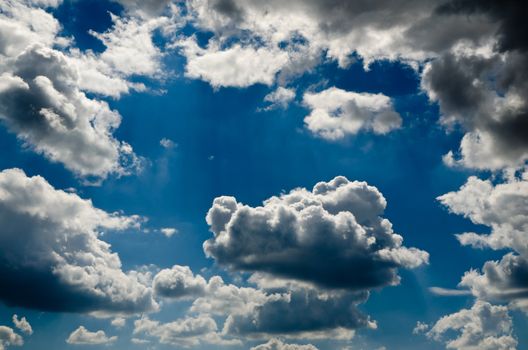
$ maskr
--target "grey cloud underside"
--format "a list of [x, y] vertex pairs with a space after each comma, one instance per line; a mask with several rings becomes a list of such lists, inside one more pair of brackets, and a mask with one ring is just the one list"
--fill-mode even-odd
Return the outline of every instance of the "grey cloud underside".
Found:
[[502, 51], [519, 50], [526, 51], [528, 48], [528, 39], [525, 33], [528, 32], [528, 24], [525, 16], [528, 11], [528, 5], [525, 1], [509, 0], [504, 1], [484, 0], [452, 0], [438, 7], [437, 12], [441, 14], [464, 14], [469, 15], [477, 13], [482, 13], [491, 17], [491, 19], [499, 23], [499, 27], [497, 32], [499, 39], [499, 49]]
[[247, 313], [230, 315], [223, 329], [228, 333], [234, 335], [269, 334], [301, 334], [311, 332], [329, 332], [336, 329], [345, 329], [352, 330], [365, 327], [374, 327], [369, 318], [357, 309], [357, 304], [365, 302], [368, 297], [368, 292], [352, 293], [344, 293], [340, 295], [325, 297], [313, 289], [290, 291], [288, 297], [275, 300], [271, 300]]
[[318, 183], [311, 192], [304, 189], [297, 189], [283, 195], [266, 200], [263, 206], [254, 208], [238, 203], [231, 197], [217, 197], [207, 215], [207, 220], [215, 236], [204, 243], [204, 251], [220, 264], [238, 270], [270, 273], [278, 276], [310, 282], [324, 287], [357, 290], [380, 287], [399, 283], [397, 269], [401, 267], [413, 268], [427, 262], [428, 254], [417, 249], [402, 247], [402, 237], [393, 232], [389, 221], [381, 217], [386, 204], [385, 200], [376, 188], [361, 182], [349, 182], [345, 177], [337, 177], [331, 181]]
[[152, 296], [151, 288], [145, 284], [139, 272], [133, 271], [123, 272], [118, 254], [112, 252], [109, 244], [99, 239], [99, 230], [124, 230], [138, 226], [139, 218], [107, 213], [94, 207], [91, 202], [80, 198], [76, 195], [55, 189], [41, 177], [28, 177], [20, 169], [9, 169], [0, 172], [0, 268], [0, 272], [5, 282], [0, 290], [0, 299], [7, 305], [25, 307], [46, 311], [89, 312], [101, 314], [128, 314], [155, 310], [157, 305]]
[[[283, 335], [291, 337], [321, 337], [326, 338], [339, 337], [350, 338], [354, 329], [365, 327], [375, 327], [375, 323], [357, 309], [357, 305], [365, 302], [370, 294], [366, 291], [358, 292], [330, 292], [307, 285], [301, 285], [287, 281], [279, 281], [269, 276], [274, 285], [260, 280], [258, 288], [252, 287], [238, 287], [232, 284], [227, 284], [217, 275], [206, 281], [201, 275], [194, 275], [188, 267], [174, 266], [161, 271], [153, 279], [154, 289], [157, 295], [169, 301], [193, 300], [189, 310], [190, 314], [211, 315], [224, 318], [223, 334], [234, 337], [245, 337], [249, 336], [263, 338], [272, 335]], [[252, 283], [257, 283], [259, 277], [253, 276]]]

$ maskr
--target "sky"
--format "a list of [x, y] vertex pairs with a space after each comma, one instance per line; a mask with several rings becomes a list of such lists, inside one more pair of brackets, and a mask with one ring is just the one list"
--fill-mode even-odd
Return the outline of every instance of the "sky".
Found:
[[187, 0], [0, 0], [0, 295], [0, 349], [395, 350], [403, 349], [510, 350], [528, 348], [528, 53], [526, 6], [522, 1], [431, 0], [361, 1], [339, 0]]

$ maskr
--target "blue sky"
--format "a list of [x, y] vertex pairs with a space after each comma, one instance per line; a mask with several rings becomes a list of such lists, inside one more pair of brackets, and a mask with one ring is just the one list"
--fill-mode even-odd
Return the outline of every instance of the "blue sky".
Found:
[[[522, 349], [528, 347], [526, 281], [528, 229], [526, 162], [528, 145], [522, 141], [527, 105], [524, 83], [507, 79], [509, 70], [526, 75], [525, 48], [507, 28], [518, 19], [508, 9], [515, 5], [476, 7], [470, 16], [464, 12], [470, 1], [438, 1], [424, 6], [407, 0], [398, 7], [379, 0], [369, 9], [336, 1], [333, 9], [316, 1], [289, 8], [270, 0], [261, 21], [250, 16], [263, 10], [256, 2], [202, 1], [152, 3], [79, 0], [59, 2], [4, 1], [0, 6], [0, 33], [15, 37], [15, 28], [21, 32], [20, 47], [6, 39], [1, 58], [0, 111], [2, 227], [1, 270], [18, 276], [29, 293], [13, 290], [15, 283], [6, 277], [1, 297], [0, 323], [19, 335], [0, 335], [0, 347], [27, 349], [129, 349], [212, 348], [270, 350], [389, 349], [476, 349], [493, 340], [496, 349]], [[350, 276], [338, 275], [335, 286], [350, 280], [345, 287], [329, 286], [317, 271], [317, 258], [326, 270], [333, 256], [290, 244], [279, 237], [310, 229], [302, 225], [284, 230], [258, 220], [263, 200], [303, 188], [307, 201], [320, 201], [333, 221], [340, 217], [310, 192], [318, 182], [329, 182], [339, 175], [351, 181], [334, 191], [359, 191], [355, 180], [373, 185], [386, 200], [386, 209], [374, 217], [388, 219], [403, 242], [383, 247], [392, 251], [391, 268], [380, 266], [379, 251], [357, 258], [349, 254], [366, 254], [353, 245], [342, 260], [339, 244], [335, 248], [335, 271], [348, 271]], [[220, 313], [198, 308], [196, 304], [219, 302], [210, 284], [212, 276], [221, 276], [232, 291], [250, 287], [252, 295], [327, 295], [337, 305], [352, 299], [351, 306], [377, 323], [376, 329], [362, 323], [356, 314], [320, 312], [318, 325], [302, 324], [303, 315], [318, 306], [286, 304], [301, 332], [279, 320], [253, 334], [227, 328], [227, 317], [250, 317], [266, 322], [259, 310], [275, 304], [258, 300], [250, 311], [226, 307]], [[20, 101], [15, 93], [17, 78], [31, 85], [34, 77], [16, 65], [28, 56], [38, 76], [47, 76], [58, 91], [76, 106], [72, 123], [82, 132], [78, 138], [62, 133], [42, 135], [38, 128], [55, 128], [54, 124], [25, 123], [48, 109], [64, 121], [71, 117], [67, 109], [39, 90]], [[104, 104], [99, 111], [109, 119], [113, 110], [121, 116], [120, 124], [85, 142], [80, 120], [96, 118], [81, 109], [84, 99]], [[206, 221], [207, 211], [221, 210], [214, 198], [233, 195], [240, 206], [223, 234], [232, 236], [231, 246], [215, 240], [215, 218]], [[108, 272], [102, 264], [68, 256], [77, 253], [95, 254], [92, 247], [70, 243], [85, 235], [93, 242], [107, 242], [122, 264]], [[133, 298], [121, 283], [124, 279], [147, 294], [154, 306], [134, 305], [123, 308], [113, 298]], [[518, 260], [519, 271], [506, 270], [499, 281], [487, 276], [483, 265], [505, 260], [512, 254]], [[53, 290], [78, 299], [80, 308], [92, 291], [103, 293], [82, 309], [48, 301]], [[251, 247], [253, 237], [292, 251], [292, 257], [274, 261], [264, 247]], [[366, 287], [356, 280], [391, 270], [401, 277], [399, 284], [386, 278]], [[177, 328], [191, 318], [217, 327], [188, 335]], [[456, 192], [474, 176], [490, 183], [491, 191]], [[95, 287], [87, 282], [69, 282], [67, 268], [85, 267], [85, 280], [101, 279]], [[368, 235], [382, 235], [354, 209], [345, 210]], [[341, 121], [335, 126], [318, 129], [305, 119], [316, 112], [324, 113], [321, 122]], [[466, 232], [488, 235], [482, 242], [464, 244], [455, 235]], [[330, 94], [311, 105], [307, 96], [329, 91], [344, 93], [345, 103]], [[436, 35], [434, 29], [445, 21], [467, 29]], [[66, 189], [69, 199], [60, 199], [56, 209], [39, 205]], [[283, 87], [295, 96], [272, 103], [267, 96]], [[22, 191], [35, 195], [36, 213], [23, 208]], [[63, 249], [40, 241], [49, 234], [65, 237]], [[162, 278], [177, 278], [185, 287], [163, 291]], [[384, 132], [372, 126], [384, 112], [397, 117], [397, 125], [383, 118]], [[13, 313], [30, 321], [32, 333], [12, 323]], [[72, 68], [79, 75], [62, 88], [63, 70]], [[46, 70], [49, 63], [38, 50], [45, 50], [63, 66]], [[32, 34], [47, 12], [58, 26], [45, 22], [46, 30]], [[480, 278], [457, 287], [466, 272], [474, 269]], [[288, 15], [323, 31], [300, 30]], [[39, 249], [52, 249], [67, 262], [58, 262]], [[313, 240], [332, 234], [314, 225]], [[43, 281], [35, 279], [28, 260], [36, 262]], [[37, 177], [51, 186], [45, 190], [26, 179]], [[79, 198], [92, 200], [89, 204], [61, 208]], [[298, 253], [308, 260], [293, 261], [299, 272], [286, 272]], [[175, 265], [190, 267], [191, 275], [179, 275]], [[106, 296], [105, 281], [118, 290], [114, 296]], [[94, 70], [112, 80], [90, 80]], [[18, 103], [43, 108], [34, 115]], [[111, 153], [87, 151], [100, 143]], [[350, 261], [364, 261], [366, 268], [358, 271]], [[520, 122], [518, 129], [507, 129], [510, 118]], [[105, 43], [89, 31], [109, 34]], [[44, 285], [46, 278], [58, 279], [56, 287]], [[336, 46], [345, 51], [348, 62], [335, 53]], [[235, 52], [226, 63], [217, 54]], [[369, 29], [385, 38], [371, 41]], [[504, 38], [512, 38], [513, 46], [503, 49]], [[350, 332], [346, 339], [334, 339], [340, 331]], [[164, 235], [162, 228], [176, 229], [173, 235]], [[363, 30], [364, 41], [357, 38], [356, 27]], [[360, 124], [358, 129], [347, 129], [347, 122]], [[437, 199], [450, 191], [455, 199]], [[35, 11], [29, 22], [21, 13]], [[260, 262], [244, 266], [245, 259], [256, 259]], [[119, 223], [97, 212], [95, 207], [107, 213]], [[280, 287], [265, 287], [266, 278]], [[140, 329], [142, 320], [156, 323]], [[477, 143], [463, 142], [478, 134]], [[411, 21], [399, 12], [415, 14]], [[87, 164], [77, 162], [86, 152]], [[134, 150], [124, 152], [121, 141]], [[284, 54], [288, 63], [275, 62]], [[268, 31], [284, 36], [278, 41]], [[345, 134], [329, 138], [330, 131]], [[507, 290], [522, 291], [512, 297]], [[118, 318], [124, 326], [110, 324]], [[445, 155], [454, 151], [451, 163]], [[121, 156], [134, 161], [123, 164]], [[387, 13], [394, 15], [383, 25]], [[415, 331], [418, 321], [425, 326]], [[424, 256], [407, 247], [416, 247]]]

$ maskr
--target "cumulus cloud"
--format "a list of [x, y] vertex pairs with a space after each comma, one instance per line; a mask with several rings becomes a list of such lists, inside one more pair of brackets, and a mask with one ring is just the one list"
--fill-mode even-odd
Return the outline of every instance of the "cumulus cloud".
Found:
[[332, 87], [317, 93], [308, 92], [304, 94], [303, 102], [312, 111], [304, 120], [306, 126], [312, 133], [329, 140], [336, 140], [341, 139], [347, 135], [352, 135], [356, 134], [361, 130], [371, 131], [377, 134], [385, 134], [400, 127], [402, 122], [400, 115], [394, 111], [390, 98], [382, 94], [356, 93]]
[[138, 165], [138, 159], [128, 144], [116, 140], [112, 134], [122, 121], [119, 113], [110, 109], [107, 103], [87, 98], [76, 86], [77, 76], [76, 70], [69, 66], [67, 59], [63, 54], [55, 50], [40, 46], [33, 46], [24, 51], [13, 60], [12, 73], [3, 73], [9, 83], [4, 83], [0, 92], [0, 119], [13, 132], [28, 145], [51, 160], [62, 163], [69, 169], [81, 176], [95, 176], [103, 179], [111, 173], [125, 174]]
[[317, 348], [310, 344], [305, 345], [293, 344], [288, 344], [283, 342], [279, 339], [270, 339], [267, 343], [255, 346], [249, 350], [317, 350]]
[[236, 340], [226, 339], [217, 332], [217, 325], [214, 319], [206, 315], [200, 315], [196, 317], [188, 317], [167, 323], [162, 323], [151, 320], [147, 317], [143, 317], [135, 321], [133, 334], [136, 335], [142, 334], [152, 338], [156, 338], [161, 344], [178, 345], [176, 346], [189, 347], [196, 346], [200, 344], [232, 345], [241, 343]]
[[195, 276], [189, 267], [176, 265], [169, 269], [164, 269], [157, 273], [153, 281], [153, 286], [155, 293], [159, 296], [169, 298], [195, 298], [205, 293], [206, 283], [204, 278], [199, 275]]
[[114, 342], [117, 340], [117, 336], [108, 337], [103, 330], [99, 330], [95, 332], [91, 332], [81, 325], [77, 329], [72, 332], [66, 340], [67, 344], [82, 345], [94, 345], [109, 344]]
[[402, 245], [403, 240], [401, 236], [393, 232], [391, 223], [382, 217], [387, 201], [377, 189], [363, 182], [352, 182], [343, 177], [337, 177], [331, 181], [317, 183], [311, 191], [300, 188], [265, 201], [262, 206], [254, 208], [237, 202], [233, 197], [217, 197], [205, 218], [215, 236], [204, 243], [205, 253], [220, 264], [236, 270], [270, 273], [277, 276], [311, 283], [329, 288], [360, 290], [398, 284], [397, 268], [414, 268], [428, 262], [428, 253], [414, 248], [408, 248]]
[[27, 318], [23, 317], [19, 320], [18, 315], [14, 314], [12, 318], [13, 324], [14, 322], [15, 327], [24, 333], [29, 335], [33, 334], [33, 330], [30, 324], [26, 319]]
[[503, 183], [494, 184], [489, 180], [482, 180], [472, 176], [458, 191], [450, 192], [438, 198], [451, 212], [468, 217], [473, 223], [488, 226], [492, 231], [488, 234], [478, 234], [470, 231], [456, 236], [463, 245], [470, 245], [477, 248], [491, 248], [496, 250], [509, 249], [515, 252], [506, 254], [500, 261], [489, 261], [484, 264], [482, 271], [472, 270], [466, 272], [461, 281], [460, 286], [467, 288], [476, 296], [481, 299], [504, 302], [510, 302], [512, 306], [522, 308], [528, 313], [528, 205], [528, 181], [524, 178], [512, 178]]
[[209, 315], [226, 319], [221, 333], [236, 337], [254, 337], [263, 338], [272, 335], [300, 338], [352, 338], [355, 328], [366, 327], [375, 328], [375, 323], [357, 309], [357, 305], [364, 302], [368, 296], [368, 292], [330, 292], [297, 282], [272, 280], [269, 276], [253, 276], [249, 281], [259, 287], [241, 287], [231, 284], [226, 284], [220, 276], [213, 276], [207, 282], [201, 275], [194, 275], [188, 267], [176, 266], [159, 272], [154, 279], [154, 291], [167, 300], [193, 300], [188, 313], [196, 315]]
[[141, 168], [141, 159], [135, 155], [131, 146], [114, 138], [113, 133], [120, 126], [121, 118], [118, 112], [110, 109], [107, 103], [96, 97], [87, 97], [86, 92], [117, 98], [133, 89], [140, 91], [147, 89], [144, 84], [131, 82], [130, 78], [138, 75], [157, 78], [161, 75], [161, 61], [163, 54], [153, 42], [154, 32], [166, 24], [168, 17], [149, 18], [126, 14], [122, 17], [112, 15], [113, 26], [103, 33], [90, 32], [101, 41], [106, 48], [99, 54], [90, 50], [82, 51], [71, 46], [74, 42], [69, 38], [60, 37], [61, 25], [45, 8], [57, 6], [59, 2], [7, 1], [0, 4], [0, 74], [2, 82], [0, 86], [0, 120], [28, 146], [52, 161], [62, 163], [67, 168], [86, 180], [95, 183], [111, 174], [127, 175]]
[[142, 219], [136, 216], [126, 216], [119, 213], [108, 213], [93, 206], [92, 201], [81, 199], [78, 195], [53, 188], [45, 179], [39, 176], [29, 177], [20, 169], [10, 169], [0, 172], [0, 224], [3, 228], [0, 235], [0, 273], [7, 282], [0, 291], [0, 298], [9, 305], [52, 311], [91, 312], [102, 314], [145, 312], [157, 308], [150, 288], [141, 272], [135, 271], [123, 272], [118, 254], [112, 252], [109, 244], [101, 240], [99, 235], [106, 230], [119, 231], [137, 227]]
[[[503, 306], [495, 306], [483, 301], [476, 301], [471, 309], [463, 309], [458, 312], [443, 317], [436, 322], [426, 334], [430, 338], [436, 341], [444, 342], [447, 349], [466, 350], [515, 350], [517, 346], [517, 341], [512, 332], [512, 320], [508, 313], [507, 307]], [[455, 337], [450, 336], [450, 332], [455, 332], [459, 335]]]

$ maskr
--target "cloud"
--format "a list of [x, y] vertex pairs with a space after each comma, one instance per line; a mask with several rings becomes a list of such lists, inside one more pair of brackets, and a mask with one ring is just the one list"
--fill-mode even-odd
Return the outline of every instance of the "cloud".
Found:
[[412, 332], [414, 334], [419, 334], [423, 333], [429, 329], [429, 325], [425, 323], [418, 321], [415, 327]]
[[499, 51], [505, 51], [516, 50], [524, 51], [528, 50], [528, 39], [521, 32], [528, 30], [528, 26], [523, 15], [528, 9], [527, 4], [513, 0], [502, 1], [500, 4], [490, 0], [481, 1], [477, 0], [451, 0], [439, 7], [437, 12], [449, 14], [460, 14], [471, 15], [477, 13], [482, 13], [490, 16], [493, 21], [498, 22], [499, 25], [497, 29]]
[[224, 332], [237, 336], [268, 337], [272, 335], [279, 335], [296, 338], [309, 339], [325, 338], [330, 339], [349, 339], [353, 337], [355, 329], [364, 327], [376, 328], [376, 324], [357, 309], [357, 305], [366, 301], [369, 292], [352, 292], [330, 293], [310, 288], [292, 290], [283, 290], [281, 294], [270, 297], [263, 303], [243, 312], [229, 314], [224, 326]]
[[429, 290], [432, 294], [440, 296], [462, 296], [471, 295], [471, 292], [467, 290], [452, 289], [448, 289], [439, 287], [430, 287]]
[[246, 48], [239, 45], [236, 45], [228, 49], [222, 50], [212, 47], [205, 49], [200, 48], [193, 39], [187, 39], [178, 44], [181, 48], [188, 61], [186, 67], [185, 75], [190, 78], [201, 79], [208, 82], [214, 87], [224, 87], [228, 86], [237, 87], [247, 87], [258, 83], [267, 85], [271, 85], [274, 82], [276, 73], [288, 62], [288, 56], [284, 53], [278, 50], [271, 50], [264, 48]]
[[279, 339], [270, 339], [267, 343], [255, 346], [249, 350], [317, 350], [317, 348], [310, 344], [305, 345], [293, 344], [287, 344], [283, 342]]
[[527, 139], [528, 121], [528, 86], [527, 82], [528, 70], [524, 63], [528, 58], [525, 53], [515, 52], [498, 53], [494, 52], [474, 53], [474, 52], [449, 53], [427, 64], [422, 74], [422, 86], [432, 101], [438, 101], [442, 115], [441, 121], [448, 129], [459, 125], [466, 131], [458, 151], [448, 153], [444, 159], [448, 165], [458, 165], [469, 168], [499, 170], [506, 167], [520, 167], [528, 158], [528, 143]]
[[205, 279], [201, 275], [194, 276], [189, 267], [185, 266], [174, 265], [171, 269], [164, 269], [157, 273], [153, 281], [153, 288], [157, 296], [169, 298], [186, 298], [193, 297], [195, 298], [205, 293], [206, 283]]
[[27, 47], [37, 43], [47, 46], [65, 44], [64, 38], [58, 38], [57, 35], [61, 27], [58, 21], [52, 15], [41, 8], [34, 6], [23, 1], [8, 1], [0, 3], [0, 64], [5, 64], [6, 57], [14, 57], [21, 53]]
[[503, 183], [494, 184], [489, 180], [482, 180], [471, 176], [464, 185], [457, 191], [448, 193], [438, 198], [450, 211], [456, 214], [463, 215], [476, 224], [488, 226], [492, 231], [488, 234], [480, 234], [469, 232], [457, 235], [457, 239], [464, 245], [468, 245], [478, 248], [490, 248], [496, 250], [509, 249], [513, 251], [504, 255], [500, 261], [489, 261], [484, 264], [481, 272], [474, 270], [468, 271], [462, 278], [459, 286], [468, 288], [477, 298], [492, 301], [509, 302], [512, 307], [519, 307], [528, 312], [528, 238], [528, 208], [526, 204], [528, 200], [528, 183], [525, 173], [521, 179], [514, 177]]
[[174, 228], [170, 228], [166, 227], [168, 228], [162, 228], [160, 229], [161, 233], [165, 235], [166, 237], [170, 237], [175, 234], [178, 233], [178, 230]]
[[109, 213], [94, 207], [91, 201], [82, 199], [75, 194], [55, 189], [41, 176], [29, 177], [20, 169], [9, 169], [0, 172], [0, 224], [3, 228], [0, 234], [0, 264], [0, 273], [7, 282], [0, 291], [0, 299], [9, 305], [49, 311], [94, 312], [101, 314], [125, 314], [155, 310], [157, 306], [152, 297], [152, 290], [145, 283], [141, 272], [133, 271], [123, 272], [118, 254], [112, 252], [109, 244], [99, 238], [103, 231], [121, 231], [139, 226], [141, 218], [134, 216], [125, 216], [119, 213]]
[[5, 326], [0, 326], [0, 350], [3, 350], [10, 346], [21, 346], [24, 344], [23, 339], [20, 335], [16, 334], [12, 328]]
[[295, 99], [296, 93], [294, 89], [284, 88], [286, 87], [279, 86], [277, 89], [271, 92], [264, 97], [264, 101], [269, 103], [269, 105], [263, 109], [270, 110], [278, 108], [286, 109], [290, 102]]
[[269, 273], [279, 277], [312, 283], [323, 287], [354, 290], [362, 290], [398, 284], [397, 268], [414, 268], [428, 262], [428, 254], [421, 250], [402, 246], [403, 237], [394, 233], [390, 221], [381, 217], [386, 205], [385, 199], [377, 189], [363, 182], [351, 182], [342, 176], [329, 181], [316, 184], [312, 191], [300, 188], [265, 201], [262, 206], [254, 208], [237, 202], [233, 197], [217, 197], [205, 218], [215, 236], [204, 243], [206, 255], [213, 258], [221, 265], [237, 270]]
[[[266, 81], [275, 77], [280, 81], [294, 77], [312, 69], [325, 58], [337, 61], [340, 67], [345, 68], [353, 61], [352, 54], [356, 54], [363, 59], [366, 67], [375, 60], [401, 60], [414, 64], [435, 57], [461, 42], [477, 46], [494, 34], [495, 26], [485, 14], [474, 14], [469, 21], [467, 14], [441, 14], [434, 10], [441, 1], [388, 1], [352, 2], [344, 0], [331, 1], [293, 1], [283, 2], [274, 0], [256, 1], [194, 0], [186, 3], [188, 22], [200, 31], [214, 34], [201, 49], [212, 55], [226, 55], [234, 50], [248, 53], [252, 51], [275, 52], [277, 57], [281, 57], [281, 65], [275, 60], [261, 60], [257, 66], [270, 72]], [[191, 52], [184, 52], [188, 67], [195, 63], [196, 56]], [[238, 78], [247, 81], [251, 71], [241, 69]], [[240, 86], [237, 79], [224, 80], [224, 85]], [[209, 76], [196, 74], [189, 77], [211, 81]], [[254, 58], [245, 57], [255, 64]], [[450, 28], [458, 28], [455, 34]]]
[[528, 260], [528, 240], [526, 234], [528, 227], [528, 207], [526, 203], [528, 199], [528, 181], [524, 179], [513, 179], [504, 183], [493, 184], [490, 180], [482, 180], [473, 176], [457, 191], [453, 191], [438, 197], [438, 200], [454, 214], [462, 215], [470, 220], [475, 224], [484, 225], [491, 228], [491, 234], [478, 234], [471, 232], [457, 235], [458, 240], [464, 245], [469, 245], [479, 248], [487, 247], [497, 250], [508, 248], [514, 250], [524, 258]]
[[167, 149], [171, 149], [177, 147], [177, 144], [173, 141], [170, 139], [166, 138], [162, 138], [160, 141], [160, 145], [165, 148]]
[[30, 324], [26, 319], [27, 318], [23, 317], [19, 320], [18, 315], [14, 314], [12, 318], [12, 320], [15, 325], [15, 327], [24, 333], [29, 335], [33, 334], [33, 330]]
[[366, 300], [368, 292], [330, 292], [295, 282], [275, 280], [270, 277], [254, 276], [249, 281], [259, 287], [241, 287], [231, 284], [227, 284], [218, 276], [213, 276], [207, 282], [201, 275], [194, 275], [187, 266], [173, 266], [172, 268], [160, 271], [154, 279], [154, 291], [167, 300], [193, 300], [188, 312], [192, 315], [209, 315], [213, 317], [222, 317], [225, 321], [222, 333], [235, 337], [251, 337], [264, 338], [273, 335], [300, 338], [352, 338], [355, 328], [364, 327], [375, 328], [375, 324], [368, 317], [357, 310], [356, 306]]
[[304, 94], [303, 103], [312, 111], [304, 120], [306, 127], [313, 133], [323, 138], [330, 140], [338, 140], [343, 138], [348, 135], [352, 135], [356, 134], [361, 130], [371, 131], [377, 134], [385, 134], [400, 127], [402, 122], [400, 115], [394, 111], [390, 98], [382, 94], [355, 93], [332, 87], [317, 93], [308, 92]]
[[[512, 320], [508, 313], [507, 307], [503, 306], [495, 306], [482, 301], [476, 301], [471, 309], [463, 309], [458, 312], [445, 316], [436, 322], [426, 334], [430, 338], [440, 342], [444, 342], [448, 349], [465, 350], [515, 350], [518, 342], [512, 334]], [[452, 337], [447, 334], [453, 331], [459, 334], [457, 337]]]
[[468, 288], [478, 298], [484, 300], [504, 302], [509, 302], [511, 307], [521, 309], [528, 314], [528, 260], [520, 256], [509, 253], [504, 256], [500, 261], [489, 261], [484, 264], [481, 274], [476, 270], [470, 270], [464, 274], [459, 285]]
[[185, 347], [190, 347], [202, 344], [229, 345], [240, 344], [235, 340], [224, 339], [217, 331], [217, 326], [215, 320], [208, 316], [204, 315], [200, 315], [196, 317], [188, 317], [167, 323], [161, 323], [157, 321], [153, 321], [146, 317], [139, 319], [134, 322], [134, 335], [143, 334], [149, 337], [157, 338], [160, 343]]
[[78, 78], [75, 70], [69, 65], [65, 56], [57, 51], [39, 46], [33, 46], [16, 57], [12, 63], [13, 73], [3, 73], [11, 82], [0, 91], [0, 118], [11, 131], [37, 152], [42, 154], [52, 161], [63, 163], [66, 167], [81, 176], [92, 176], [104, 178], [111, 173], [128, 174], [137, 164], [138, 160], [128, 144], [116, 140], [111, 134], [119, 125], [122, 117], [116, 112], [111, 110], [107, 103], [87, 98], [75, 85]]
[[117, 317], [111, 321], [111, 325], [117, 328], [121, 328], [125, 326], [126, 322], [126, 319], [122, 317]]
[[137, 75], [154, 76], [161, 72], [161, 64], [162, 54], [160, 50], [153, 42], [152, 38], [155, 30], [163, 26], [168, 19], [165, 17], [159, 17], [147, 20], [136, 17], [121, 17], [111, 14], [111, 17], [114, 24], [112, 28], [104, 33], [90, 32], [94, 37], [99, 39], [105, 45], [106, 49], [100, 54], [98, 58], [109, 65], [113, 70], [125, 76]]
[[109, 344], [114, 342], [117, 340], [117, 336], [108, 337], [103, 330], [99, 330], [95, 332], [88, 331], [84, 326], [80, 326], [72, 332], [66, 340], [67, 344], [82, 345], [94, 345]]
[[[98, 183], [109, 175], [127, 175], [140, 169], [142, 165], [141, 158], [135, 155], [131, 146], [125, 142], [116, 140], [112, 133], [120, 126], [121, 116], [98, 97], [107, 96], [117, 98], [131, 90], [142, 91], [146, 90], [145, 84], [129, 81], [133, 77], [142, 76], [156, 79], [162, 77], [162, 52], [153, 42], [154, 32], [162, 27], [169, 27], [167, 17], [145, 18], [128, 13], [121, 17], [112, 15], [113, 26], [104, 33], [90, 33], [101, 40], [106, 49], [99, 54], [90, 50], [82, 51], [72, 46], [74, 40], [60, 36], [61, 24], [43, 8], [57, 6], [59, 2], [16, 2], [10, 1], [0, 4], [0, 75], [2, 79], [0, 86], [0, 120], [30, 148], [54, 162], [59, 162], [89, 183]], [[86, 95], [87, 91], [96, 95]]]

